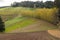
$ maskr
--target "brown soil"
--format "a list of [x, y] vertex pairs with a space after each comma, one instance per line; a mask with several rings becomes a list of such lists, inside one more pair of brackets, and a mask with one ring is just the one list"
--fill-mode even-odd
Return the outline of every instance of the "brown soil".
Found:
[[[54, 36], [50, 35], [47, 31], [40, 31], [36, 32], [25, 32], [15, 33], [7, 34], [9, 33], [4, 34], [0, 34], [0, 40], [60, 40], [60, 38], [52, 37]], [[36, 27], [33, 25], [32, 25], [28, 28], [29, 27], [25, 28], [24, 29], [24, 30], [28, 30], [32, 28], [32, 29], [38, 27], [36, 26]], [[44, 25], [45, 26], [47, 26], [47, 24], [45, 24], [46, 23], [41, 21], [42, 24], [43, 22], [43, 24], [39, 25], [41, 24], [39, 24], [38, 25], [43, 26], [44, 23]], [[48, 22], [48, 24], [51, 28], [52, 23], [51, 26]], [[38, 24], [36, 24], [34, 24], [36, 25]], [[31, 26], [32, 26], [32, 27], [31, 28]], [[37, 29], [38, 29], [39, 28], [37, 28]], [[15, 29], [15, 31], [16, 31], [16, 30]]]
[[0, 34], [0, 40], [60, 40], [59, 38], [56, 38], [52, 36], [49, 34], [47, 33], [49, 32], [43, 31], [39, 32], [35, 32], [27, 33], [20, 33], [14, 34], [16, 33], [10, 34], [6, 33], [8, 34]]
[[33, 24], [27, 26], [23, 28], [19, 28], [10, 32], [7, 33], [14, 33], [27, 32], [31, 32], [38, 31], [42, 31], [46, 30], [55, 29], [56, 27], [56, 26], [48, 22], [41, 20], [36, 20], [38, 21]]

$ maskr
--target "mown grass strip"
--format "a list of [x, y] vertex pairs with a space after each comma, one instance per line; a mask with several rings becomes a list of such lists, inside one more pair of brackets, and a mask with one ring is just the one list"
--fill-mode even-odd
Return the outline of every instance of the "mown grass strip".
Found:
[[21, 21], [25, 19], [24, 17], [17, 17], [13, 19], [5, 22], [5, 27], [9, 26], [17, 22]]
[[32, 19], [27, 18], [27, 19], [24, 20], [20, 22], [20, 21], [14, 24], [7, 27], [6, 28], [6, 32], [10, 32], [18, 28], [22, 28], [27, 26], [28, 25], [32, 24], [33, 23], [37, 21]]

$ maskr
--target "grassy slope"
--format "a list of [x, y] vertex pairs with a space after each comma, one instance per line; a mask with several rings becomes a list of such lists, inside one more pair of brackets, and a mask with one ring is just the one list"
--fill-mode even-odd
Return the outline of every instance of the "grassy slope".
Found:
[[[0, 9], [0, 14], [5, 15], [14, 14], [18, 14], [22, 13], [24, 14], [25, 13], [30, 15], [30, 17], [32, 12], [34, 15], [34, 16], [38, 16], [39, 17], [38, 15], [41, 15], [39, 13], [40, 11], [40, 9], [34, 9], [30, 8], [32, 9], [28, 8], [24, 8], [20, 7], [14, 8], [10, 7], [12, 8], [8, 8]], [[6, 32], [8, 32], [16, 29], [17, 28], [25, 27], [26, 26], [30, 24], [35, 22], [35, 20], [30, 19], [20, 18], [16, 17], [18, 18], [15, 18], [12, 20], [5, 22], [5, 24], [7, 27], [6, 28]], [[41, 17], [43, 17], [42, 14]], [[41, 10], [43, 10], [42, 8]], [[50, 9], [46, 9], [48, 10]], [[34, 10], [35, 10], [35, 11], [34, 12]], [[37, 10], [37, 11], [36, 12], [36, 10]], [[23, 12], [23, 11], [24, 11], [25, 12]], [[49, 12], [50, 12], [51, 11], [49, 11]], [[36, 13], [36, 14], [35, 15], [35, 13]], [[44, 18], [45, 18], [45, 17], [44, 16]], [[47, 17], [47, 19], [48, 19], [48, 18]], [[24, 19], [26, 20], [23, 20]], [[46, 28], [46, 27], [45, 26], [45, 28]], [[37, 13], [38, 13], [38, 14], [37, 14]]]
[[[10, 25], [6, 27], [6, 32], [12, 32], [10, 31], [14, 30], [18, 28], [21, 28], [26, 27], [26, 26], [31, 24], [37, 21], [32, 19], [27, 18], [23, 20], [20, 19], [17, 19], [18, 23], [17, 21], [16, 23], [10, 22], [9, 21]], [[11, 23], [13, 23], [12, 26]], [[18, 20], [22, 20], [20, 21]], [[13, 20], [14, 20], [14, 19], [13, 18]], [[6, 25], [7, 25], [7, 24], [6, 23]]]
[[[32, 19], [32, 18], [25, 18], [25, 17], [22, 17], [22, 18], [16, 18], [17, 21], [14, 22], [10, 22], [12, 21], [15, 20], [14, 18], [13, 20], [9, 21], [7, 23], [9, 23], [10, 25], [6, 27], [6, 32], [11, 32], [12, 31], [20, 28], [24, 28], [27, 27], [28, 25], [33, 24], [39, 20]], [[40, 26], [38, 26], [38, 25], [36, 26], [36, 29], [38, 29], [38, 31], [43, 31], [43, 30], [50, 30], [50, 29], [55, 29], [58, 28], [56, 26], [55, 27], [51, 25], [49, 26], [48, 22], [46, 22], [45, 23], [42, 21], [42, 23], [40, 23]], [[27, 31], [34, 32], [34, 31], [37, 31], [37, 30], [33, 30], [32, 28], [31, 30], [27, 30]], [[39, 22], [37, 24], [39, 24]], [[23, 19], [22, 18], [23, 18]], [[21, 20], [22, 19], [22, 20]], [[19, 20], [20, 20], [20, 21]], [[13, 23], [13, 24], [12, 23]], [[7, 24], [6, 25], [7, 25]], [[12, 24], [12, 25], [11, 24]], [[35, 28], [34, 28], [35, 29]]]
[[21, 21], [25, 19], [25, 17], [16, 17], [13, 19], [5, 22], [6, 27], [15, 23]]

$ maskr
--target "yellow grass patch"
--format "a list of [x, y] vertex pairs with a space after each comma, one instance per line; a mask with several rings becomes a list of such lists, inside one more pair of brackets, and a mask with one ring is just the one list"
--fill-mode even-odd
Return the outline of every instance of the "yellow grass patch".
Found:
[[21, 7], [17, 7], [15, 8], [7, 8], [0, 10], [0, 14], [6, 15], [7, 14], [16, 14], [26, 16], [34, 17], [41, 18], [41, 19], [46, 20], [53, 23], [54, 22], [58, 19], [56, 18], [57, 16], [56, 17], [57, 13], [57, 8], [49, 8], [51, 9], [45, 8], [37, 8], [33, 10], [29, 8], [21, 8], [23, 7], [19, 8]]

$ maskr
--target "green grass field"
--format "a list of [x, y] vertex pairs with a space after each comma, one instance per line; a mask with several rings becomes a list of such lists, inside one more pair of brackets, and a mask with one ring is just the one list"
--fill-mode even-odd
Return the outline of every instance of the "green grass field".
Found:
[[[7, 32], [10, 33], [12, 31], [16, 30], [15, 30], [20, 28], [21, 29], [21, 28], [24, 28], [27, 27], [28, 25], [34, 24], [36, 22], [39, 20], [33, 19], [33, 18], [27, 18], [27, 17], [17, 17], [13, 19], [5, 22], [6, 27], [5, 28], [6, 30], [5, 31], [7, 33]], [[43, 26], [44, 24], [41, 24], [41, 25], [36, 27], [37, 28], [38, 27], [38, 30], [34, 30], [33, 28], [32, 30], [28, 30], [28, 33], [30, 31], [30, 32], [34, 32], [34, 31], [44, 31], [45, 30], [55, 29], [58, 28], [56, 26], [54, 27], [54, 26], [45, 25], [45, 26]], [[42, 25], [42, 26], [41, 26]]]
[[10, 32], [16, 29], [25, 27], [36, 22], [37, 21], [30, 18], [20, 17], [13, 19], [6, 22], [5, 23], [6, 28], [5, 26], [6, 32]]

